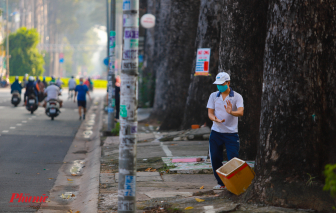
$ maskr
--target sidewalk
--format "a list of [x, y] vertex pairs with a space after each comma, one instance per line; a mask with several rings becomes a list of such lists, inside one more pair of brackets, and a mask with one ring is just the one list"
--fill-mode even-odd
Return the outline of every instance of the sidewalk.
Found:
[[[137, 212], [142, 213], [167, 212], [171, 213], [188, 212], [196, 213], [201, 212], [215, 213], [224, 212], [308, 212], [303, 210], [297, 210], [274, 207], [236, 203], [237, 196], [225, 190], [212, 190], [213, 186], [217, 185], [216, 180], [212, 173], [210, 162], [203, 162], [201, 168], [195, 168], [195, 165], [190, 168], [185, 168], [178, 170], [175, 166], [163, 163], [167, 158], [187, 156], [201, 156], [206, 157], [208, 150], [208, 140], [195, 140], [189, 141], [188, 137], [180, 137], [181, 134], [187, 135], [187, 131], [168, 133], [162, 133], [156, 132], [157, 127], [143, 125], [139, 123], [139, 128], [137, 151]], [[119, 137], [102, 138], [102, 150], [101, 163], [100, 184], [98, 208], [98, 213], [117, 212], [118, 194], [118, 170], [119, 148]], [[160, 140], [165, 135], [169, 135], [170, 141], [161, 142]], [[182, 141], [181, 138], [187, 139]]]

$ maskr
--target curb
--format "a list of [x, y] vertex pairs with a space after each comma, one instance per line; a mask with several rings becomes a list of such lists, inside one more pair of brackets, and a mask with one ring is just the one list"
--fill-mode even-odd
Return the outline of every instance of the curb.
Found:
[[93, 213], [98, 211], [99, 178], [100, 170], [100, 159], [101, 155], [100, 136], [100, 131], [102, 127], [103, 107], [103, 102], [101, 98], [95, 98], [92, 104], [86, 115], [86, 120], [81, 125], [64, 159], [64, 163], [58, 171], [58, 175], [55, 183], [50, 192], [46, 207], [42, 205], [38, 212], [40, 213], [57, 212], [66, 212], [71, 209], [74, 212], [79, 211], [82, 213]]

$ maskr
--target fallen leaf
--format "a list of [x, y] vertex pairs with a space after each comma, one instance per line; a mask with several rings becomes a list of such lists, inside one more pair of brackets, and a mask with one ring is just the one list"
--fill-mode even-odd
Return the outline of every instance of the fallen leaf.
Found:
[[157, 171], [155, 170], [157, 169], [153, 169], [149, 171], [154, 172]]
[[71, 197], [75, 197], [75, 194], [72, 194]]
[[80, 211], [76, 211], [75, 213], [80, 213]]
[[200, 189], [204, 189], [204, 186], [203, 186], [201, 187], [200, 188]]
[[39, 174], [41, 173], [36, 173]]
[[105, 164], [100, 164], [103, 165], [107, 165]]
[[70, 174], [73, 176], [78, 176], [75, 174]]
[[62, 162], [65, 164], [67, 162]]
[[190, 210], [194, 208], [190, 206], [188, 207], [186, 207], [185, 210]]
[[76, 144], [75, 147], [77, 147]]
[[204, 202], [206, 200], [198, 199], [200, 198], [196, 198], [194, 199], [198, 202]]
[[73, 179], [71, 179], [67, 178], [68, 181], [73, 181]]
[[148, 172], [152, 169], [150, 168], [148, 168], [144, 171]]
[[50, 180], [55, 179], [53, 178], [47, 178]]

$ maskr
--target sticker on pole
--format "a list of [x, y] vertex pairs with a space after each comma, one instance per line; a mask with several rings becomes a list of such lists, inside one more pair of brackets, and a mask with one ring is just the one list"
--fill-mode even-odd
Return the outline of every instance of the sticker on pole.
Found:
[[126, 175], [125, 178], [124, 192], [124, 196], [129, 196], [133, 197], [135, 196], [136, 180], [136, 176], [132, 176]]
[[202, 48], [197, 50], [196, 68], [195, 76], [209, 76], [210, 57], [211, 49], [209, 48]]
[[125, 105], [120, 105], [120, 116], [124, 118], [127, 118], [127, 106]]
[[123, 11], [136, 10], [138, 10], [139, 6], [138, 4], [138, 0], [123, 0]]

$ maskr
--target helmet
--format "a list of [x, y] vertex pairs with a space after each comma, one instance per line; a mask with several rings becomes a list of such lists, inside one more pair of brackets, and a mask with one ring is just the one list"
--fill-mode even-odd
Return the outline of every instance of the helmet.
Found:
[[17, 76], [15, 76], [15, 80], [18, 80], [20, 78]]
[[29, 81], [34, 81], [35, 80], [33, 76], [30, 76], [29, 79]]

